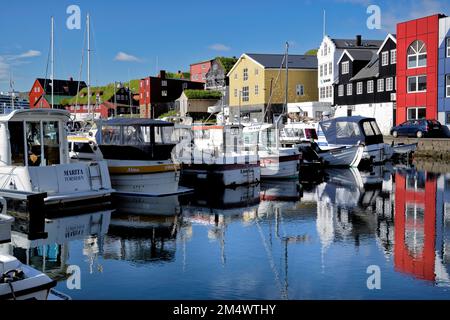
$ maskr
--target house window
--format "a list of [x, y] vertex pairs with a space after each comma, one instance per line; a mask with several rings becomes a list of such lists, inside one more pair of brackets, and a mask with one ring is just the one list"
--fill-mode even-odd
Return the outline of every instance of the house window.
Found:
[[167, 80], [162, 80], [161, 82], [161, 86], [167, 86]]
[[347, 96], [351, 96], [352, 94], [352, 89], [353, 87], [351, 83], [349, 84], [347, 84]]
[[257, 85], [256, 84], [254, 89], [255, 91], [255, 95], [258, 95], [259, 93], [259, 86]]
[[382, 66], [385, 66], [389, 64], [389, 52], [387, 51], [383, 52], [382, 53]]
[[377, 92], [383, 92], [384, 90], [384, 79], [378, 79], [377, 84]]
[[242, 88], [242, 101], [247, 102], [249, 101], [249, 88], [250, 87], [246, 86]]
[[446, 43], [446, 56], [449, 57], [450, 57], [450, 38], [447, 38]]
[[238, 95], [238, 90], [236, 89], [234, 89], [234, 97], [237, 97]]
[[259, 74], [259, 69], [257, 68], [255, 68], [254, 74], [257, 75]]
[[328, 47], [326, 43], [324, 45], [324, 55], [326, 56], [327, 55]]
[[140, 88], [144, 87], [143, 86], [143, 81], [140, 81]]
[[328, 71], [331, 76], [333, 70], [331, 61], [329, 64]]
[[349, 63], [347, 60], [346, 62], [342, 63], [342, 74], [348, 74], [349, 72]]
[[202, 80], [206, 80], [206, 74], [204, 73], [202, 73]]
[[315, 118], [316, 120], [320, 120], [322, 117], [322, 111], [316, 111], [315, 114]]
[[323, 88], [320, 88], [319, 92], [321, 100], [322, 99], [324, 98], [324, 91], [325, 93], [324, 89], [326, 88], [321, 87]]
[[301, 84], [297, 84], [296, 87], [296, 92], [297, 96], [303, 96], [304, 94], [304, 86]]
[[204, 69], [206, 69], [206, 64], [202, 64], [201, 68]]
[[243, 71], [243, 81], [247, 81], [248, 79], [248, 68], [244, 68]]
[[408, 68], [412, 68], [425, 67], [427, 64], [427, 54], [425, 42], [418, 40], [412, 43], [408, 49], [407, 54], [408, 64]]
[[393, 79], [391, 76], [390, 78], [386, 78], [386, 91], [392, 91], [393, 89]]
[[392, 49], [394, 50], [391, 50], [391, 64], [396, 64], [397, 60], [397, 53], [396, 49]]
[[338, 90], [338, 96], [342, 97], [344, 94], [344, 85], [339, 85]]
[[446, 124], [450, 124], [450, 112], [446, 112]]
[[327, 69], [328, 64], [324, 64], [324, 75], [326, 76], [328, 74]]
[[143, 97], [143, 95], [144, 94], [140, 93], [140, 99], [144, 98]]
[[235, 72], [234, 77], [235, 80], [238, 79], [238, 74], [236, 73]]
[[358, 82], [357, 85], [357, 94], [360, 95], [363, 93], [363, 84], [362, 82]]
[[149, 98], [149, 92], [147, 90], [146, 95], [146, 97]]
[[319, 67], [320, 71], [320, 76], [323, 77], [323, 65], [320, 65], [320, 69]]
[[425, 119], [426, 115], [426, 108], [422, 107], [411, 107], [413, 108], [408, 108], [407, 116], [407, 120], [412, 120]]
[[167, 90], [162, 90], [161, 93], [161, 95], [165, 97], [166, 95], [167, 97]]
[[450, 98], [450, 74], [448, 75], [446, 75], [446, 97], [449, 98]]
[[146, 84], [148, 87], [149, 83], [149, 79], [146, 79]]
[[371, 80], [367, 82], [367, 93], [373, 93], [374, 91], [374, 82], [375, 81]]
[[427, 79], [426, 75], [422, 75], [420, 76], [416, 76], [408, 77], [408, 93], [421, 92], [425, 92], [427, 88]]
[[326, 97], [328, 98], [332, 96], [332, 87], [330, 86], [329, 85], [326, 89]]

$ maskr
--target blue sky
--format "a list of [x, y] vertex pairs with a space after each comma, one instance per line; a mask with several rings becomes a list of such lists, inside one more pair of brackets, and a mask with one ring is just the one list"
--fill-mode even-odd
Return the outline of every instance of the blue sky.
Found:
[[[290, 53], [301, 54], [311, 48], [318, 47], [321, 41], [323, 8], [327, 14], [327, 35], [352, 38], [357, 34], [362, 34], [364, 38], [383, 38], [388, 31], [395, 31], [396, 22], [436, 13], [450, 14], [450, 1], [424, 0], [371, 1], [365, 0], [301, 0], [269, 1], [231, 0], [223, 1], [211, 0], [171, 1], [141, 0], [94, 0], [47, 0], [43, 1], [12, 1], [0, 11], [0, 91], [9, 91], [9, 74], [13, 75], [16, 91], [28, 91], [36, 77], [45, 77], [50, 41], [50, 16], [55, 16], [55, 77], [65, 79], [71, 77], [79, 79], [86, 13], [90, 11], [92, 22], [92, 58], [91, 79], [93, 86], [156, 74], [157, 68], [171, 71], [188, 70], [190, 63], [208, 59], [219, 55], [238, 56], [244, 52], [283, 53], [285, 40], [291, 43]], [[67, 7], [72, 4], [80, 6], [82, 17], [82, 30], [70, 30], [66, 29]], [[382, 30], [369, 30], [366, 26], [367, 15], [366, 10], [370, 4], [380, 5]], [[82, 79], [86, 79], [86, 71], [84, 67]]]

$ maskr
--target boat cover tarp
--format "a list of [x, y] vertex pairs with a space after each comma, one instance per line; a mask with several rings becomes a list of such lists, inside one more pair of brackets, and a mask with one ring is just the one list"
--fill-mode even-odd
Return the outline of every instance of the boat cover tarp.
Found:
[[383, 138], [374, 118], [369, 118], [358, 116], [353, 116], [349, 117], [340, 117], [322, 121], [319, 124], [320, 129], [323, 133], [326, 139], [329, 144], [337, 144], [354, 145], [360, 143], [370, 144], [381, 143], [383, 142]]

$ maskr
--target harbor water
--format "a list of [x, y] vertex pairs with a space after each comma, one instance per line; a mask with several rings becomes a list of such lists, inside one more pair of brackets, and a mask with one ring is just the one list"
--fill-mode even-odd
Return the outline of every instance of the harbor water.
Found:
[[[0, 252], [14, 255], [20, 260], [46, 273], [58, 281], [57, 290], [77, 299], [391, 299], [450, 299], [450, 174], [425, 172], [406, 165], [387, 164], [365, 171], [354, 169], [334, 169], [312, 172], [298, 180], [269, 180], [252, 186], [217, 190], [211, 188], [180, 196], [146, 198], [134, 197], [117, 198], [112, 209], [51, 218], [45, 221], [46, 239], [29, 239], [29, 222], [16, 218], [13, 228], [12, 242], [0, 245]], [[79, 288], [73, 288], [74, 281], [68, 270], [79, 270]], [[371, 286], [374, 274], [378, 276], [375, 287]]]

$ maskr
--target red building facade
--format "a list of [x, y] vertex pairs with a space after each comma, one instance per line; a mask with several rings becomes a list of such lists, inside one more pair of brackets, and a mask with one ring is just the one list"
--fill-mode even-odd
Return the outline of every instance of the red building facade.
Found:
[[212, 64], [212, 60], [208, 60], [206, 61], [195, 63], [190, 65], [190, 80], [193, 81], [197, 82], [206, 83], [206, 75], [210, 69]]
[[397, 24], [397, 120], [397, 124], [410, 120], [422, 118], [437, 119], [437, 109], [438, 97], [437, 99], [438, 51], [439, 23], [440, 15], [435, 15]]

